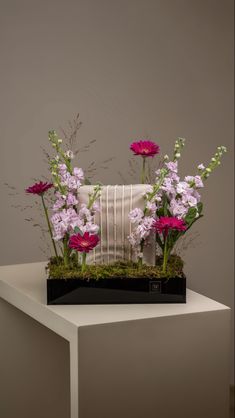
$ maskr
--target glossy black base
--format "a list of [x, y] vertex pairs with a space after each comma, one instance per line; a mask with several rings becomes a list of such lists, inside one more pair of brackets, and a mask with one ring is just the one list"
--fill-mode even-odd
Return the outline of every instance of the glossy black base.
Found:
[[176, 277], [167, 279], [165, 278], [158, 279], [138, 278], [113, 278], [96, 280], [92, 279], [88, 280], [73, 278], [75, 279], [47, 279], [47, 305], [57, 305], [108, 304], [141, 304], [154, 303], [186, 303], [186, 278]]

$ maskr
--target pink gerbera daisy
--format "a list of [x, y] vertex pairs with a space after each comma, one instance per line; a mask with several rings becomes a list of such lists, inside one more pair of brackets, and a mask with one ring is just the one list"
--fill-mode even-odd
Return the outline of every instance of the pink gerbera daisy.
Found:
[[29, 187], [25, 190], [27, 194], [28, 193], [33, 194], [40, 195], [44, 194], [46, 191], [52, 187], [53, 187], [53, 184], [51, 183], [45, 182], [39, 181], [41, 182], [36, 183], [33, 185]]
[[153, 226], [153, 227], [158, 233], [162, 233], [165, 236], [167, 236], [169, 232], [169, 230], [184, 231], [188, 228], [187, 227], [185, 223], [182, 219], [178, 219], [177, 217], [161, 217], [157, 220], [156, 220]]
[[69, 240], [69, 247], [83, 253], [87, 253], [92, 250], [96, 247], [99, 241], [99, 236], [95, 234], [90, 234], [86, 232], [82, 235], [80, 234], [72, 235]]
[[130, 149], [134, 152], [135, 155], [140, 155], [143, 157], [153, 157], [159, 153], [160, 152], [160, 148], [159, 145], [151, 141], [147, 140], [141, 140], [139, 141], [134, 142], [130, 145]]

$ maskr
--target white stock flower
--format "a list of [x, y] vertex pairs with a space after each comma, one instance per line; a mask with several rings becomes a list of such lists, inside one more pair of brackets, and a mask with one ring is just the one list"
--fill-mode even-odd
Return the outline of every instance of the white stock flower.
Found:
[[143, 211], [139, 208], [136, 208], [134, 209], [130, 212], [128, 216], [132, 224], [133, 223], [139, 223], [143, 217], [144, 215]]

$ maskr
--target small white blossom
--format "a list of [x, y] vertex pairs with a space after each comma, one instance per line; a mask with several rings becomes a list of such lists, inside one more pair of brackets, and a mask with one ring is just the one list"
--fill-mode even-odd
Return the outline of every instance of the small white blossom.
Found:
[[202, 171], [205, 170], [205, 167], [202, 163], [198, 165], [198, 170]]
[[129, 214], [129, 218], [132, 224], [133, 223], [139, 223], [141, 219], [142, 219], [144, 215], [143, 211], [139, 208], [136, 208], [132, 210]]
[[65, 156], [70, 159], [73, 159], [74, 157], [74, 155], [72, 151], [70, 150], [69, 150], [65, 152]]

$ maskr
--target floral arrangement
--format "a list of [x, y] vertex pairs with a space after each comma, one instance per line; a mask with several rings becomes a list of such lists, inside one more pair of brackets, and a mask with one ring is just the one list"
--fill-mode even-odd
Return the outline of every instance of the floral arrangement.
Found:
[[[84, 271], [86, 264], [86, 254], [94, 248], [99, 243], [99, 226], [95, 224], [94, 217], [99, 208], [97, 201], [100, 195], [101, 186], [99, 184], [94, 187], [93, 192], [89, 196], [89, 201], [87, 205], [83, 203], [79, 206], [78, 195], [78, 191], [84, 182], [84, 174], [82, 169], [77, 167], [72, 168], [72, 161], [74, 157], [72, 150], [64, 150], [62, 146], [62, 139], [59, 138], [55, 131], [49, 131], [49, 140], [56, 153], [54, 157], [49, 159], [50, 170], [53, 182], [51, 183], [41, 181], [27, 188], [26, 193], [37, 195], [41, 197], [47, 223], [55, 255], [55, 259], [58, 263], [62, 261], [65, 266], [69, 266], [71, 259], [73, 250], [82, 253], [82, 268]], [[54, 193], [52, 205], [52, 210], [53, 214], [50, 219], [44, 196], [47, 191], [53, 187]]]
[[[129, 214], [129, 218], [135, 227], [129, 238], [130, 243], [137, 254], [139, 265], [142, 264], [144, 246], [145, 246], [151, 233], [155, 233], [156, 243], [162, 252], [163, 260], [162, 271], [166, 274], [167, 264], [170, 256], [178, 239], [189, 230], [194, 223], [202, 217], [203, 205], [201, 201], [200, 189], [204, 187], [204, 182], [210, 175], [215, 168], [221, 164], [221, 156], [227, 151], [225, 146], [219, 146], [215, 154], [206, 168], [203, 164], [198, 164], [198, 173], [193, 176], [186, 176], [182, 181], [178, 174], [178, 161], [181, 156], [181, 152], [185, 145], [185, 139], [179, 138], [175, 141], [173, 160], [169, 159], [168, 155], [165, 155], [162, 167], [156, 171], [156, 177], [155, 184], [150, 186], [145, 196], [145, 209], [135, 208]], [[139, 141], [131, 144], [130, 148], [136, 155], [140, 155], [144, 160], [141, 177], [141, 181], [145, 183], [145, 161], [147, 157], [152, 157], [160, 152], [158, 145], [150, 141]]]
[[[138, 260], [135, 268], [140, 270], [143, 266], [143, 249], [148, 244], [150, 236], [154, 234], [156, 241], [156, 248], [161, 250], [161, 273], [166, 276], [170, 261], [174, 264], [177, 259], [172, 256], [176, 243], [191, 227], [194, 223], [202, 217], [203, 205], [201, 201], [200, 189], [204, 187], [205, 182], [216, 167], [220, 165], [221, 158], [226, 151], [226, 147], [220, 145], [206, 168], [203, 164], [198, 164], [198, 172], [181, 180], [178, 171], [178, 163], [186, 141], [182, 138], [178, 138], [175, 142], [172, 160], [166, 154], [160, 166], [155, 172], [155, 184], [149, 185], [144, 197], [145, 204], [144, 209], [136, 208], [130, 211], [129, 218], [134, 227], [128, 238]], [[79, 203], [78, 193], [80, 188], [85, 182], [85, 177], [82, 168], [74, 167], [72, 163], [75, 154], [69, 149], [64, 149], [63, 142], [55, 131], [49, 131], [49, 142], [56, 154], [49, 158], [49, 165], [52, 181], [48, 182], [40, 181], [27, 188], [25, 193], [40, 196], [54, 252], [53, 266], [63, 265], [64, 269], [79, 268], [82, 273], [87, 272], [86, 255], [96, 247], [100, 241], [99, 232], [99, 226], [95, 222], [95, 215], [99, 208], [98, 200], [101, 193], [101, 185], [97, 184], [89, 195], [88, 204]], [[137, 156], [142, 157], [141, 183], [146, 183], [147, 179], [146, 168], [148, 158], [153, 158], [160, 153], [160, 146], [151, 140], [134, 141], [130, 146], [130, 150]], [[47, 204], [49, 191], [53, 191], [50, 203], [50, 212]], [[159, 270], [159, 256], [155, 263]], [[133, 269], [133, 262], [130, 268]], [[122, 262], [122, 272], [124, 267]]]

